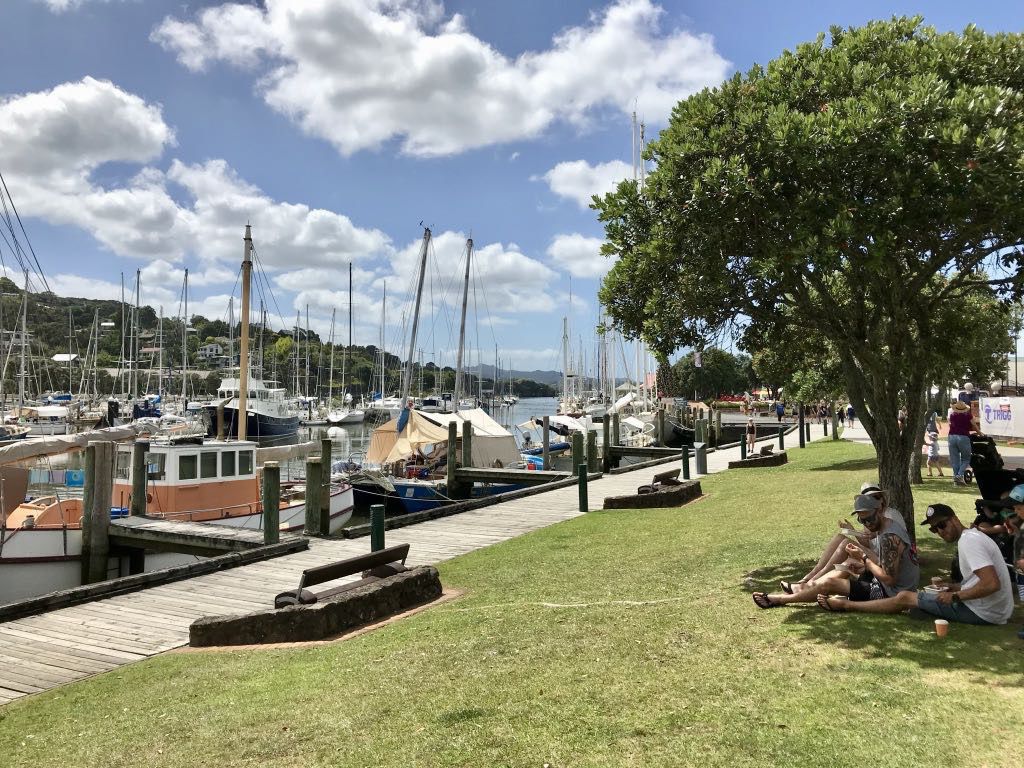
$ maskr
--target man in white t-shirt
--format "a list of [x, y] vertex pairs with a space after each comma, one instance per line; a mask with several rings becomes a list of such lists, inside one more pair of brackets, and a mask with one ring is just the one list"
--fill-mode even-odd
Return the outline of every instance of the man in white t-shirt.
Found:
[[1006, 624], [1013, 611], [1013, 593], [1007, 568], [997, 545], [985, 534], [975, 529], [965, 528], [952, 509], [945, 504], [933, 504], [927, 508], [925, 519], [921, 523], [948, 543], [957, 543], [960, 569], [964, 577], [962, 584], [945, 584], [940, 586], [940, 591], [902, 591], [892, 598], [860, 603], [822, 595], [818, 597], [818, 604], [825, 610], [877, 613], [896, 613], [916, 607], [930, 614], [952, 621], [973, 624]]

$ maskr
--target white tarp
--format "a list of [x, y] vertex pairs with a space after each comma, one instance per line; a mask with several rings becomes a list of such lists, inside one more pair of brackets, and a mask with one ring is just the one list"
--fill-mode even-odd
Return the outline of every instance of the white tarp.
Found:
[[986, 435], [1009, 437], [1024, 437], [1024, 397], [981, 397], [979, 405], [979, 419], [981, 431]]
[[261, 448], [257, 448], [256, 453], [256, 461], [258, 466], [262, 466], [266, 461], [284, 461], [305, 456], [311, 452], [319, 451], [321, 446], [319, 442], [308, 442], [296, 444]]
[[133, 440], [141, 430], [132, 424], [123, 426], [84, 432], [72, 435], [54, 436], [22, 439], [0, 448], [0, 465], [4, 465], [36, 458], [42, 456], [53, 455], [84, 450], [90, 441], [119, 441]]
[[451, 414], [411, 411], [407, 425], [401, 436], [397, 432], [397, 419], [393, 419], [374, 430], [367, 456], [368, 462], [384, 465], [408, 458], [418, 451], [436, 458], [441, 447], [447, 444], [449, 422], [457, 423], [461, 444], [462, 422], [471, 422], [473, 431], [472, 448], [472, 462], [474, 467], [493, 467], [497, 461], [503, 466], [520, 460], [519, 450], [512, 435], [481, 409], [470, 409]]

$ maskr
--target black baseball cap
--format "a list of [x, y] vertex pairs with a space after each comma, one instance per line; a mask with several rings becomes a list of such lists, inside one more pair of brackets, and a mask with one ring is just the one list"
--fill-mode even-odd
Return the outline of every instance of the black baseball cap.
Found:
[[927, 507], [924, 520], [919, 523], [923, 526], [930, 526], [942, 521], [955, 517], [956, 514], [952, 508], [945, 504], [937, 503]]

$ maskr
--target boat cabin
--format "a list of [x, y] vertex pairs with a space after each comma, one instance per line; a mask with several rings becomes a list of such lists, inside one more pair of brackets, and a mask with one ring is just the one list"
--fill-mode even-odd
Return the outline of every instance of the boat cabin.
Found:
[[[151, 444], [145, 458], [147, 469], [147, 515], [189, 520], [199, 520], [254, 513], [259, 510], [259, 484], [257, 479], [255, 459], [256, 443], [249, 441], [216, 441], [199, 438], [172, 439]], [[130, 444], [117, 447], [112, 500], [113, 507], [130, 507], [132, 483], [132, 448]]]

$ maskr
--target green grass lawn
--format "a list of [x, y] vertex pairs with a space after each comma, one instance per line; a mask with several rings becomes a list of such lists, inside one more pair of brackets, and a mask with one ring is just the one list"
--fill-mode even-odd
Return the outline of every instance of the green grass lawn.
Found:
[[[791, 465], [774, 469], [736, 471], [702, 480], [706, 498], [677, 510], [597, 512], [441, 565], [442, 581], [467, 595], [352, 640], [307, 649], [169, 654], [0, 709], [0, 764], [7, 766], [516, 766], [954, 766], [1020, 766], [1024, 761], [1019, 722], [1024, 713], [1024, 644], [1015, 637], [1017, 627], [983, 628], [954, 625], [945, 641], [934, 638], [929, 622], [898, 616], [829, 615], [816, 608], [758, 610], [749, 592], [801, 574], [816, 557], [862, 481], [877, 478], [871, 451], [863, 446], [830, 442], [791, 452]], [[954, 491], [947, 479], [929, 481], [916, 493], [918, 508], [942, 499], [973, 520], [972, 489]], [[934, 537], [921, 533], [924, 579], [947, 566], [951, 553]]]

